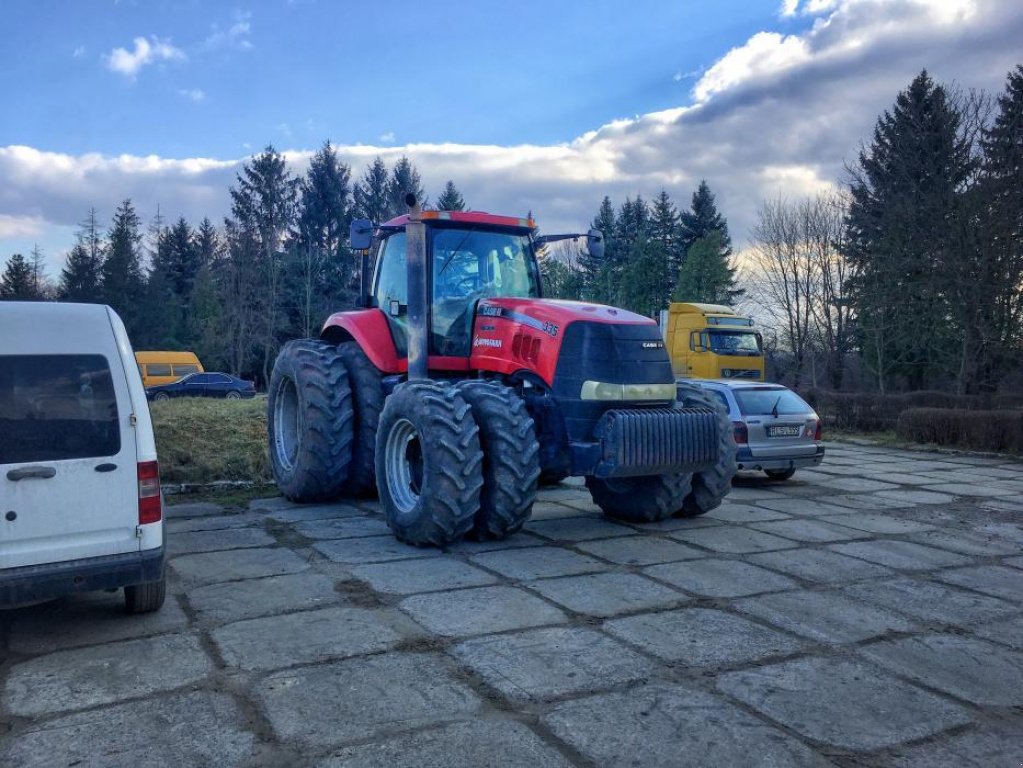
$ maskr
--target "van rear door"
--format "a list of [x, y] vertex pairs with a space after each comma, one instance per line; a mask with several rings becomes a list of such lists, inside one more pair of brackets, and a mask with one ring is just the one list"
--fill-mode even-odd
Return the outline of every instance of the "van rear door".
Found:
[[136, 443], [126, 373], [105, 306], [48, 305], [49, 313], [22, 304], [0, 309], [0, 323], [6, 331], [0, 342], [0, 554], [0, 567], [28, 566], [138, 551], [138, 489]]

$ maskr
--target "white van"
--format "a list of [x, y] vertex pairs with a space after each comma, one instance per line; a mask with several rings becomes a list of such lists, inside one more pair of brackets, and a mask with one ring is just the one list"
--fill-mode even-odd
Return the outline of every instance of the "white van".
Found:
[[0, 609], [45, 600], [74, 592], [123, 588], [128, 613], [158, 611], [165, 599], [163, 517], [155, 441], [145, 393], [124, 324], [111, 308], [99, 305], [34, 302], [0, 302]]

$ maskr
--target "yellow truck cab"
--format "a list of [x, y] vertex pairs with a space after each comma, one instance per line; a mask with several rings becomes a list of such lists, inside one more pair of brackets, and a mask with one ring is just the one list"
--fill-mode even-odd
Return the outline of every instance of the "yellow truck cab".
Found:
[[722, 305], [694, 303], [671, 303], [669, 309], [661, 312], [660, 325], [672, 363], [674, 373], [678, 377], [763, 381], [765, 377], [763, 348], [761, 336], [754, 328], [752, 318], [738, 315], [729, 307]]
[[195, 354], [191, 352], [159, 351], [139, 351], [134, 354], [141, 374], [144, 387], [149, 387], [173, 382], [189, 374], [194, 373], [204, 372], [204, 368]]

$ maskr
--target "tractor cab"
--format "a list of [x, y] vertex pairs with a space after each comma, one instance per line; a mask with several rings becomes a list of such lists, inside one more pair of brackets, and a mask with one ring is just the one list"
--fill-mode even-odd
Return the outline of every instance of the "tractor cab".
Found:
[[[469, 357], [475, 309], [480, 299], [500, 297], [534, 299], [541, 297], [540, 278], [532, 235], [533, 221], [481, 213], [443, 212], [426, 211], [422, 214], [426, 227], [425, 251], [429, 298], [429, 354], [444, 357]], [[372, 284], [365, 298], [365, 305], [384, 311], [399, 356], [405, 357], [408, 346], [408, 246], [406, 230], [409, 216], [401, 216], [379, 226], [380, 238]]]

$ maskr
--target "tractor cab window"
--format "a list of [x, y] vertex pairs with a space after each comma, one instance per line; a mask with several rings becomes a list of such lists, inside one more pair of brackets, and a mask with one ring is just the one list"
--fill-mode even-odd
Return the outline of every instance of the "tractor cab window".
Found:
[[469, 356], [474, 313], [477, 300], [489, 297], [538, 297], [539, 293], [532, 249], [528, 236], [504, 231], [490, 231], [483, 229], [460, 229], [438, 228], [432, 231], [433, 269], [431, 346], [434, 354], [449, 356]]
[[376, 305], [387, 317], [398, 354], [404, 357], [407, 349], [407, 280], [406, 236], [403, 231], [390, 236], [381, 244], [378, 259], [376, 286], [375, 295]]

